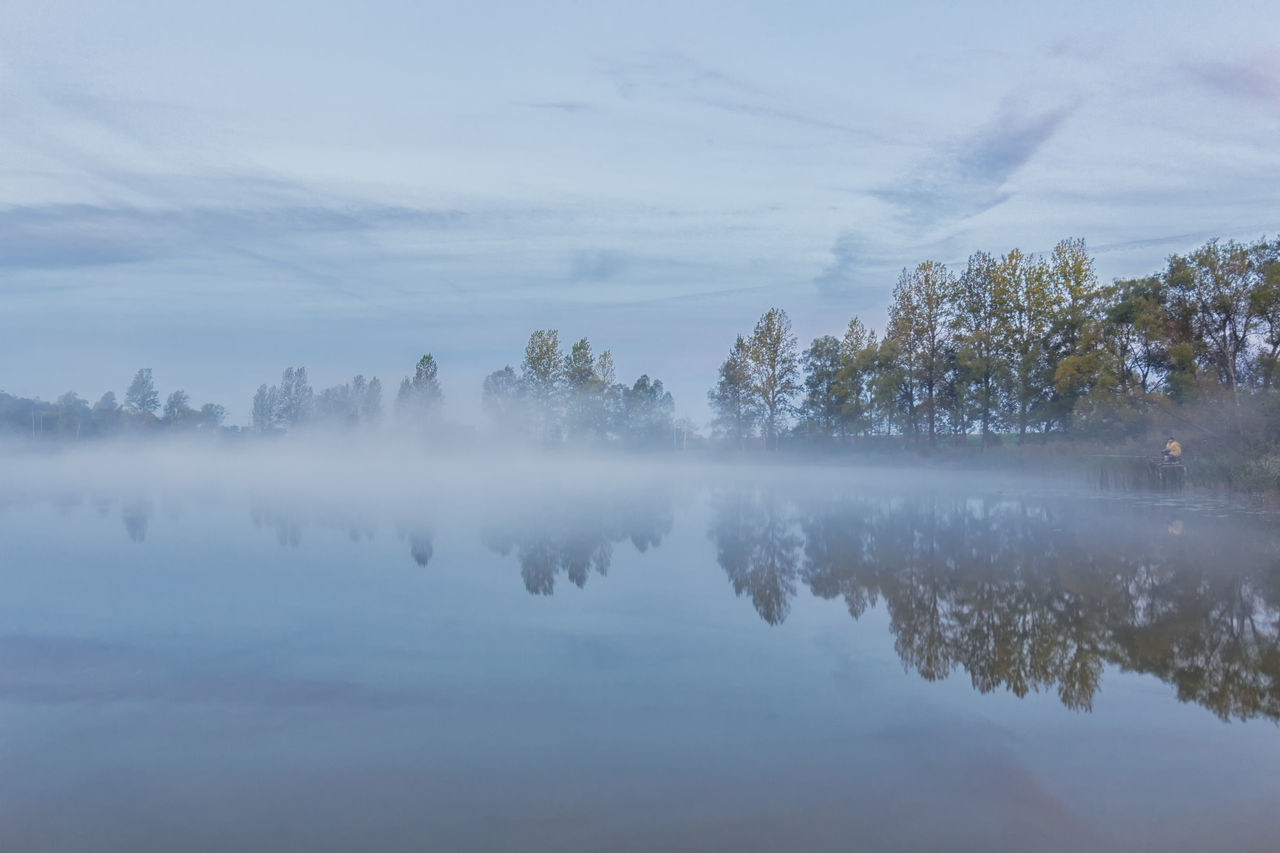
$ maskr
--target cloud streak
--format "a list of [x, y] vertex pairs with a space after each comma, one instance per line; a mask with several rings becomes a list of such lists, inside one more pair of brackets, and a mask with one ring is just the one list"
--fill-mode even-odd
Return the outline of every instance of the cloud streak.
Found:
[[1249, 99], [1263, 100], [1280, 110], [1280, 56], [1262, 56], [1246, 60], [1213, 61], [1184, 64], [1183, 69], [1194, 81], [1214, 91], [1234, 97]]
[[1028, 111], [1008, 98], [990, 121], [974, 133], [939, 147], [935, 154], [895, 184], [872, 190], [873, 197], [890, 204], [908, 225], [928, 227], [970, 218], [1006, 202], [1012, 195], [1004, 186], [1047, 143], [1059, 132], [1065, 122], [1079, 106], [1078, 100], [1044, 111]]
[[629, 267], [629, 260], [624, 253], [612, 250], [599, 249], [597, 250], [586, 250], [575, 252], [571, 258], [569, 276], [572, 281], [604, 281], [615, 278], [624, 272]]
[[821, 115], [798, 106], [795, 95], [772, 90], [743, 77], [712, 68], [685, 54], [669, 52], [600, 63], [600, 72], [614, 87], [619, 96], [627, 101], [645, 98], [656, 98], [708, 108], [718, 112], [805, 129], [825, 131], [884, 141], [884, 135], [869, 128], [832, 120], [825, 112]]
[[467, 222], [467, 213], [455, 210], [430, 210], [378, 205], [358, 207], [298, 206], [249, 208], [227, 207], [195, 207], [178, 209], [72, 204], [14, 206], [0, 209], [0, 229], [6, 236], [0, 244], [0, 267], [15, 269], [55, 269], [147, 260], [186, 255], [198, 248], [225, 250], [233, 246], [260, 245], [296, 237], [365, 233], [388, 228], [440, 231], [455, 229]]

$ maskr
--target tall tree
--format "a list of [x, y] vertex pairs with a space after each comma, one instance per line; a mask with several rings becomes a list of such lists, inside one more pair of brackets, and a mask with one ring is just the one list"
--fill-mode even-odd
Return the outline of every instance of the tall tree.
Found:
[[1006, 420], [1017, 429], [1019, 444], [1024, 441], [1029, 426], [1035, 421], [1052, 385], [1052, 377], [1046, 375], [1046, 353], [1053, 308], [1048, 282], [1048, 271], [1044, 260], [1026, 255], [1014, 248], [1001, 258], [995, 268], [998, 290], [1007, 300], [1001, 308], [1001, 355], [1010, 367], [1004, 389]]
[[492, 372], [485, 378], [482, 389], [482, 405], [499, 429], [505, 432], [512, 432], [522, 425], [523, 416], [522, 399], [522, 391], [518, 376], [511, 366], [507, 365], [503, 369]]
[[124, 407], [131, 414], [137, 416], [154, 413], [160, 406], [159, 397], [153, 381], [151, 368], [144, 368], [137, 371], [126, 392]]
[[375, 376], [370, 379], [365, 387], [361, 400], [361, 414], [362, 420], [371, 425], [375, 425], [381, 420], [383, 412], [383, 393], [382, 384], [379, 377]]
[[276, 425], [277, 398], [278, 394], [276, 388], [263, 383], [258, 388], [253, 398], [251, 418], [252, 427], [256, 430], [265, 432], [274, 429]]
[[358, 407], [352, 385], [349, 382], [324, 389], [316, 396], [313, 409], [317, 420], [334, 425], [353, 425], [359, 421]]
[[914, 402], [916, 395], [911, 372], [905, 368], [900, 354], [901, 344], [897, 338], [886, 333], [876, 346], [870, 380], [868, 384], [873, 423], [876, 427], [890, 433], [895, 427], [904, 435], [918, 435], [918, 425], [915, 421]]
[[996, 260], [983, 251], [970, 255], [966, 269], [957, 281], [952, 326], [957, 355], [958, 380], [966, 390], [981, 431], [981, 446], [984, 450], [991, 443], [999, 405], [998, 393], [1007, 370], [1001, 351], [1002, 312], [1009, 298], [1003, 290], [1007, 279], [996, 274]]
[[198, 413], [198, 421], [200, 426], [205, 429], [215, 429], [221, 426], [226, 417], [226, 409], [221, 405], [213, 403], [207, 403], [202, 405]]
[[661, 380], [652, 380], [646, 375], [642, 375], [630, 388], [623, 392], [622, 430], [629, 443], [638, 447], [672, 447], [674, 440], [674, 404], [672, 395], [664, 390]]
[[841, 369], [836, 379], [836, 391], [843, 404], [840, 415], [842, 436], [870, 429], [872, 412], [871, 389], [871, 380], [874, 374], [879, 347], [875, 332], [867, 327], [855, 316], [850, 321], [840, 342]]
[[590, 385], [595, 378], [595, 361], [589, 340], [584, 337], [572, 345], [570, 353], [564, 357], [563, 368], [563, 377], [569, 389], [574, 392]]
[[607, 349], [596, 358], [595, 375], [596, 399], [592, 408], [593, 430], [597, 437], [607, 437], [614, 431], [621, 416], [622, 400], [620, 386], [615, 384], [616, 372], [611, 351]]
[[82, 399], [74, 391], [68, 391], [59, 397], [54, 405], [57, 412], [57, 431], [62, 436], [74, 438], [78, 440], [86, 430], [92, 432], [93, 425], [92, 412], [86, 400]]
[[1254, 311], [1259, 317], [1261, 329], [1261, 349], [1257, 361], [1258, 382], [1264, 388], [1272, 388], [1280, 371], [1280, 237], [1270, 243], [1261, 240], [1251, 248], [1251, 261], [1256, 271], [1252, 299], [1254, 303]]
[[606, 437], [609, 427], [609, 391], [613, 378], [612, 356], [607, 350], [598, 357], [593, 356], [588, 339], [584, 337], [573, 345], [569, 354], [564, 357], [562, 376], [564, 385], [566, 430], [571, 437], [584, 438], [591, 436], [598, 439]]
[[776, 449], [787, 415], [792, 411], [792, 400], [799, 389], [800, 368], [796, 336], [792, 333], [790, 320], [783, 309], [772, 308], [759, 319], [749, 342], [749, 363], [753, 389], [760, 406], [766, 449], [771, 438]]
[[1052, 397], [1042, 418], [1047, 423], [1058, 422], [1069, 432], [1076, 404], [1109, 375], [1103, 343], [1101, 308], [1102, 292], [1097, 280], [1092, 259], [1082, 238], [1062, 240], [1055, 247], [1047, 265], [1047, 286], [1052, 307], [1051, 311], [1046, 370], [1053, 382]]
[[842, 437], [844, 433], [844, 415], [848, 401], [846, 386], [839, 381], [844, 364], [841, 341], [834, 336], [825, 335], [814, 339], [810, 346], [803, 354], [805, 395], [800, 408], [801, 426], [808, 436], [825, 441]]
[[102, 396], [92, 407], [92, 416], [96, 430], [100, 433], [111, 433], [118, 427], [122, 408], [117, 403], [116, 395], [111, 391], [107, 391]]
[[908, 389], [909, 422], [914, 433], [919, 431], [917, 408], [922, 409], [927, 428], [927, 436], [931, 445], [936, 442], [939, 408], [939, 394], [945, 378], [951, 341], [948, 311], [956, 282], [945, 266], [933, 261], [926, 261], [910, 271], [904, 269], [895, 288], [886, 336], [896, 342], [899, 361], [907, 375]]
[[444, 396], [438, 378], [438, 366], [432, 354], [428, 353], [421, 356], [416, 365], [413, 377], [403, 377], [397, 396], [396, 405], [397, 415], [408, 423], [424, 426], [429, 424], [442, 403]]
[[526, 346], [524, 359], [521, 366], [521, 386], [531, 408], [533, 438], [537, 441], [549, 441], [558, 434], [561, 383], [564, 372], [564, 357], [560, 350], [558, 330], [537, 330], [531, 334]]
[[251, 422], [254, 430], [263, 431], [294, 427], [302, 423], [312, 415], [315, 404], [314, 392], [308, 381], [305, 367], [288, 367], [283, 370], [280, 384], [275, 386], [260, 385], [254, 396], [252, 408]]
[[1249, 247], [1232, 241], [1223, 244], [1212, 240], [1186, 256], [1173, 255], [1169, 260], [1166, 281], [1173, 301], [1189, 320], [1198, 344], [1197, 351], [1208, 368], [1216, 372], [1219, 382], [1234, 393], [1240, 385], [1246, 371], [1244, 362], [1254, 328], [1258, 321], [1257, 304], [1251, 297], [1255, 289], [1257, 270], [1251, 262]]
[[1117, 380], [1119, 392], [1129, 399], [1139, 399], [1157, 388], [1170, 364], [1169, 316], [1163, 303], [1163, 283], [1158, 275], [1139, 279], [1117, 280], [1104, 291], [1103, 326], [1104, 341], [1110, 355]]
[[752, 387], [751, 359], [749, 344], [739, 335], [718, 372], [719, 376], [716, 386], [707, 392], [708, 402], [714, 415], [713, 428], [716, 433], [730, 440], [735, 447], [742, 448], [746, 440], [752, 436], [760, 415], [758, 402]]
[[184, 391], [178, 388], [168, 396], [163, 411], [163, 419], [166, 425], [171, 428], [184, 428], [188, 426], [193, 426], [196, 413], [190, 406], [190, 396]]
[[313, 389], [309, 384], [305, 367], [285, 368], [276, 394], [274, 418], [276, 424], [288, 427], [296, 426], [304, 422], [310, 414], [314, 395]]

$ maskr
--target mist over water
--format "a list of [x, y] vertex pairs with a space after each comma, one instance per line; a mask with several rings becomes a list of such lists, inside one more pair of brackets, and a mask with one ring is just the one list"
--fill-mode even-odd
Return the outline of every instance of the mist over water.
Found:
[[0, 848], [21, 850], [670, 849], [1266, 849], [1273, 837], [1280, 708], [1280, 537], [1274, 517], [1213, 501], [1091, 491], [1086, 484], [1006, 474], [821, 464], [737, 464], [670, 456], [426, 450], [402, 443], [356, 449], [319, 437], [270, 445], [119, 444], [46, 455], [4, 454], [0, 495], [0, 760]]

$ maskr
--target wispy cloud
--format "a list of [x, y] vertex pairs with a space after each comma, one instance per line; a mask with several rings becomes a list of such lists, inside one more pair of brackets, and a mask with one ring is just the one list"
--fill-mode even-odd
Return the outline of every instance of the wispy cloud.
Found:
[[846, 296], [866, 288], [884, 292], [892, 275], [901, 267], [932, 257], [940, 261], [968, 250], [957, 247], [957, 224], [1003, 203], [1013, 196], [1006, 183], [1054, 136], [1079, 104], [1072, 101], [1049, 109], [1029, 110], [1014, 98], [1005, 99], [991, 120], [970, 135], [938, 143], [932, 154], [894, 184], [871, 189], [869, 195], [888, 206], [893, 215], [840, 232], [832, 245], [830, 262], [811, 280], [821, 294]]
[[243, 208], [227, 207], [153, 208], [84, 205], [41, 205], [0, 208], [0, 230], [6, 237], [0, 244], [0, 268], [62, 268], [144, 260], [185, 255], [197, 248], [217, 250], [284, 241], [297, 236], [336, 234], [358, 234], [386, 228], [437, 230], [454, 228], [466, 220], [465, 212], [382, 206], [344, 208], [317, 206]]
[[856, 284], [860, 274], [867, 266], [869, 243], [853, 232], [844, 232], [838, 236], [831, 250], [832, 260], [813, 281], [816, 287], [824, 293], [837, 293], [846, 291]]
[[629, 259], [624, 253], [614, 250], [599, 249], [577, 251], [571, 256], [569, 276], [572, 281], [604, 281], [618, 277], [629, 265]]
[[867, 128], [833, 119], [829, 110], [805, 109], [794, 93], [783, 92], [741, 76], [716, 69], [682, 53], [665, 52], [619, 60], [615, 59], [599, 63], [600, 71], [624, 100], [654, 97], [707, 108], [724, 113], [800, 127], [855, 135], [861, 138], [882, 139], [881, 135]]
[[1030, 111], [1012, 99], [1007, 99], [990, 122], [969, 136], [943, 144], [934, 155], [893, 186], [873, 190], [872, 195], [894, 206], [907, 224], [924, 227], [968, 218], [1005, 202], [1011, 195], [1004, 184], [1057, 133], [1065, 121], [1079, 106], [1078, 102], [1070, 102], [1048, 110]]
[[600, 112], [600, 108], [594, 104], [577, 101], [514, 101], [514, 105], [531, 109], [542, 110], [580, 115], [593, 114]]
[[822, 295], [845, 297], [857, 294], [882, 294], [891, 288], [894, 277], [903, 266], [916, 263], [948, 249], [945, 242], [928, 242], [910, 241], [910, 245], [892, 234], [884, 234], [874, 237], [859, 231], [847, 230], [837, 236], [830, 251], [831, 260], [812, 281]]
[[1280, 110], [1280, 55], [1263, 55], [1244, 60], [1187, 63], [1183, 65], [1184, 71], [1195, 81], [1215, 91], [1235, 97], [1265, 100]]

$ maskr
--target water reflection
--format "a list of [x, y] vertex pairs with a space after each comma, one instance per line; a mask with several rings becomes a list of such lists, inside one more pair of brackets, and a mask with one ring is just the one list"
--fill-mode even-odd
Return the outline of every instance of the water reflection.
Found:
[[411, 557], [419, 567], [425, 567], [430, 561], [434, 553], [434, 530], [432, 526], [421, 522], [416, 524], [401, 524], [398, 528], [399, 536], [408, 540]]
[[1069, 708], [1091, 710], [1105, 663], [1152, 674], [1175, 685], [1180, 699], [1205, 705], [1224, 719], [1262, 716], [1280, 720], [1280, 568], [1275, 538], [1259, 529], [1242, 536], [1240, 521], [1201, 514], [1182, 519], [1176, 507], [1124, 507], [1121, 513], [1104, 503], [926, 496], [882, 499], [841, 494], [813, 500], [764, 489], [717, 496], [710, 530], [720, 563], [738, 594], [748, 594], [763, 620], [774, 625], [786, 619], [799, 577], [817, 597], [842, 599], [854, 619], [883, 599], [898, 655], [905, 667], [932, 681], [963, 669], [980, 692], [1005, 688], [1019, 696], [1052, 689]]
[[274, 507], [256, 504], [250, 508], [250, 517], [255, 528], [273, 530], [280, 546], [297, 548], [301, 542], [302, 522], [296, 513]]
[[371, 540], [376, 536], [377, 525], [360, 513], [337, 512], [331, 509], [321, 512], [305, 513], [295, 508], [274, 503], [256, 502], [250, 507], [250, 517], [255, 528], [273, 531], [279, 544], [283, 547], [298, 548], [302, 541], [302, 532], [311, 522], [322, 528], [345, 532], [352, 542]]
[[791, 600], [795, 595], [803, 539], [797, 531], [794, 509], [783, 497], [771, 490], [738, 490], [715, 497], [715, 519], [709, 534], [716, 542], [717, 560], [728, 576], [736, 595], [748, 594], [761, 617], [770, 624], [779, 624], [788, 616]]
[[144, 542], [146, 537], [149, 523], [152, 513], [152, 508], [150, 503], [146, 501], [133, 501], [123, 505], [121, 512], [121, 518], [127, 534], [131, 541], [138, 543]]
[[552, 595], [558, 574], [563, 573], [575, 586], [583, 587], [591, 574], [606, 575], [613, 559], [613, 544], [628, 540], [641, 553], [658, 546], [670, 531], [673, 521], [670, 498], [662, 495], [634, 495], [598, 494], [544, 502], [533, 510], [512, 511], [487, 524], [481, 537], [488, 548], [505, 556], [514, 552], [519, 563], [525, 587], [533, 595]]
[[[708, 537], [728, 585], [770, 625], [784, 625], [803, 589], [822, 599], [840, 600], [854, 620], [883, 605], [897, 656], [906, 669], [932, 681], [963, 672], [978, 691], [1053, 692], [1069, 709], [1092, 710], [1108, 665], [1156, 676], [1174, 686], [1181, 700], [1201, 704], [1224, 719], [1262, 717], [1280, 721], [1280, 541], [1271, 518], [1250, 518], [1181, 502], [1147, 504], [1068, 497], [973, 496], [941, 493], [881, 494], [757, 485], [710, 491]], [[577, 588], [608, 572], [622, 542], [642, 553], [661, 545], [675, 523], [671, 493], [614, 488], [567, 495], [554, 493], [487, 506], [479, 522], [481, 543], [494, 552], [515, 557], [524, 587], [533, 595], [550, 596], [562, 574]], [[249, 518], [285, 547], [298, 548], [309, 525], [340, 530], [356, 541], [371, 540], [377, 529], [367, 508], [347, 514], [328, 506], [308, 513], [288, 503], [254, 502]], [[426, 568], [435, 558], [437, 528], [452, 529], [468, 513], [440, 505], [405, 513], [394, 529], [415, 565]], [[120, 518], [130, 541], [144, 543], [154, 510], [152, 501], [133, 498], [120, 503]], [[710, 554], [698, 556], [689, 571], [712, 567]], [[90, 505], [101, 515], [112, 503], [96, 495]]]

